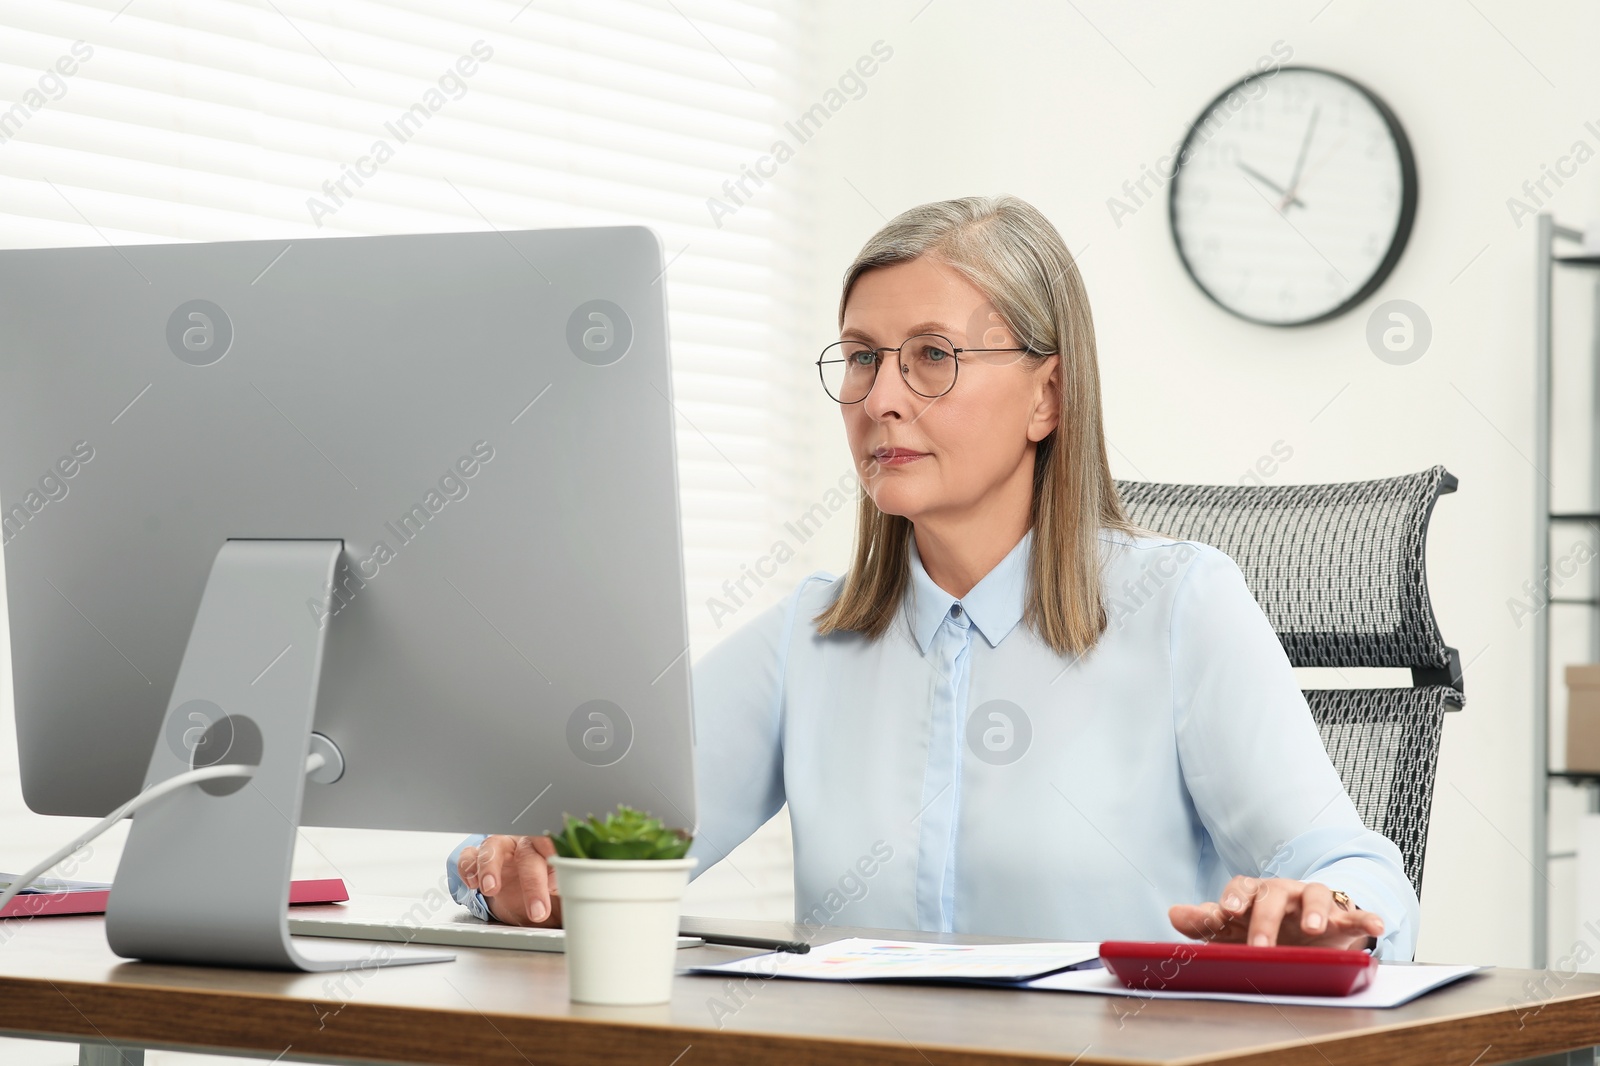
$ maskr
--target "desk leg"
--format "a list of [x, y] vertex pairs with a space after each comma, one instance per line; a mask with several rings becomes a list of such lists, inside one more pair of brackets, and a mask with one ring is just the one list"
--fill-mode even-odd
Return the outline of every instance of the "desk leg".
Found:
[[82, 1043], [79, 1048], [78, 1066], [145, 1066], [145, 1053], [143, 1049], [106, 1043]]

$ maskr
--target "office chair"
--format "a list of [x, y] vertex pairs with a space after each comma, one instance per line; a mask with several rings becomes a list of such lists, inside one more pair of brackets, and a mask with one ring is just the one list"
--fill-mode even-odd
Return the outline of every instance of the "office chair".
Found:
[[1148, 530], [1212, 545], [1233, 557], [1295, 667], [1407, 667], [1414, 687], [1307, 690], [1305, 696], [1331, 758], [1365, 823], [1394, 841], [1404, 858], [1407, 875], [1419, 893], [1444, 712], [1464, 706], [1460, 653], [1443, 642], [1428, 596], [1425, 568], [1425, 536], [1435, 499], [1457, 489], [1458, 481], [1440, 465], [1415, 474], [1362, 482], [1295, 486], [1191, 485], [1117, 481], [1128, 518]]

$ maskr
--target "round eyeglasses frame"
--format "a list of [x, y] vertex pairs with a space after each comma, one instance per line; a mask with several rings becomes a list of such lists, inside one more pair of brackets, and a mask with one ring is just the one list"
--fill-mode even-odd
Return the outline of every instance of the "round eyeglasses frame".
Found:
[[910, 369], [906, 364], [897, 360], [902, 376], [908, 388], [917, 395], [930, 399], [935, 399], [947, 394], [953, 389], [959, 375], [960, 355], [969, 352], [1020, 352], [1041, 355], [1054, 354], [1037, 352], [1031, 347], [977, 348], [973, 347], [956, 347], [948, 338], [936, 333], [922, 333], [905, 339], [900, 346], [869, 348], [876, 356], [873, 383], [859, 399], [847, 401], [835, 396], [828, 386], [824, 367], [829, 364], [849, 362], [846, 358], [831, 359], [827, 358], [829, 352], [845, 344], [860, 343], [843, 340], [825, 346], [816, 363], [824, 390], [834, 401], [843, 404], [863, 403], [875, 386], [878, 372], [882, 367], [884, 353], [889, 352], [899, 353], [907, 343], [922, 337], [931, 337], [943, 342], [956, 362], [948, 386], [940, 392], [931, 394], [922, 392], [912, 385], [909, 377]]

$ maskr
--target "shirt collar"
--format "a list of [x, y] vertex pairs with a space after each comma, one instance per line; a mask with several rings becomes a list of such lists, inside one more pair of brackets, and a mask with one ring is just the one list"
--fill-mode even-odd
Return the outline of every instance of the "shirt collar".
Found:
[[[997, 646], [1023, 617], [1025, 603], [1032, 532], [1031, 528], [1010, 552], [959, 601], [967, 617], [979, 630], [992, 647]], [[908, 614], [912, 632], [923, 654], [927, 654], [935, 633], [957, 599], [934, 583], [924, 569], [913, 535], [910, 539], [911, 594]]]

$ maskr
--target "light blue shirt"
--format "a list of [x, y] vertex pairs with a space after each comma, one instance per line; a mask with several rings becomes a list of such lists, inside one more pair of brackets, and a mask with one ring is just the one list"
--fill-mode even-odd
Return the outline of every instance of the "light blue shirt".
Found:
[[[1182, 939], [1166, 918], [1172, 903], [1216, 900], [1233, 874], [1323, 882], [1384, 919], [1381, 957], [1413, 956], [1420, 908], [1395, 844], [1364, 826], [1330, 761], [1281, 645], [1230, 557], [1202, 543], [1105, 531], [1101, 536], [1107, 628], [1092, 651], [1079, 658], [1059, 656], [1023, 623], [1031, 533], [959, 601], [930, 580], [912, 543], [910, 589], [892, 626], [876, 643], [854, 632], [818, 637], [812, 619], [838, 595], [843, 580], [818, 572], [711, 650], [692, 668], [699, 823], [692, 851], [701, 872], [725, 856], [788, 802], [793, 833], [797, 922], [1090, 941]], [[455, 875], [455, 859], [477, 836], [464, 839], [447, 861], [454, 897], [483, 918], [488, 909]]]

